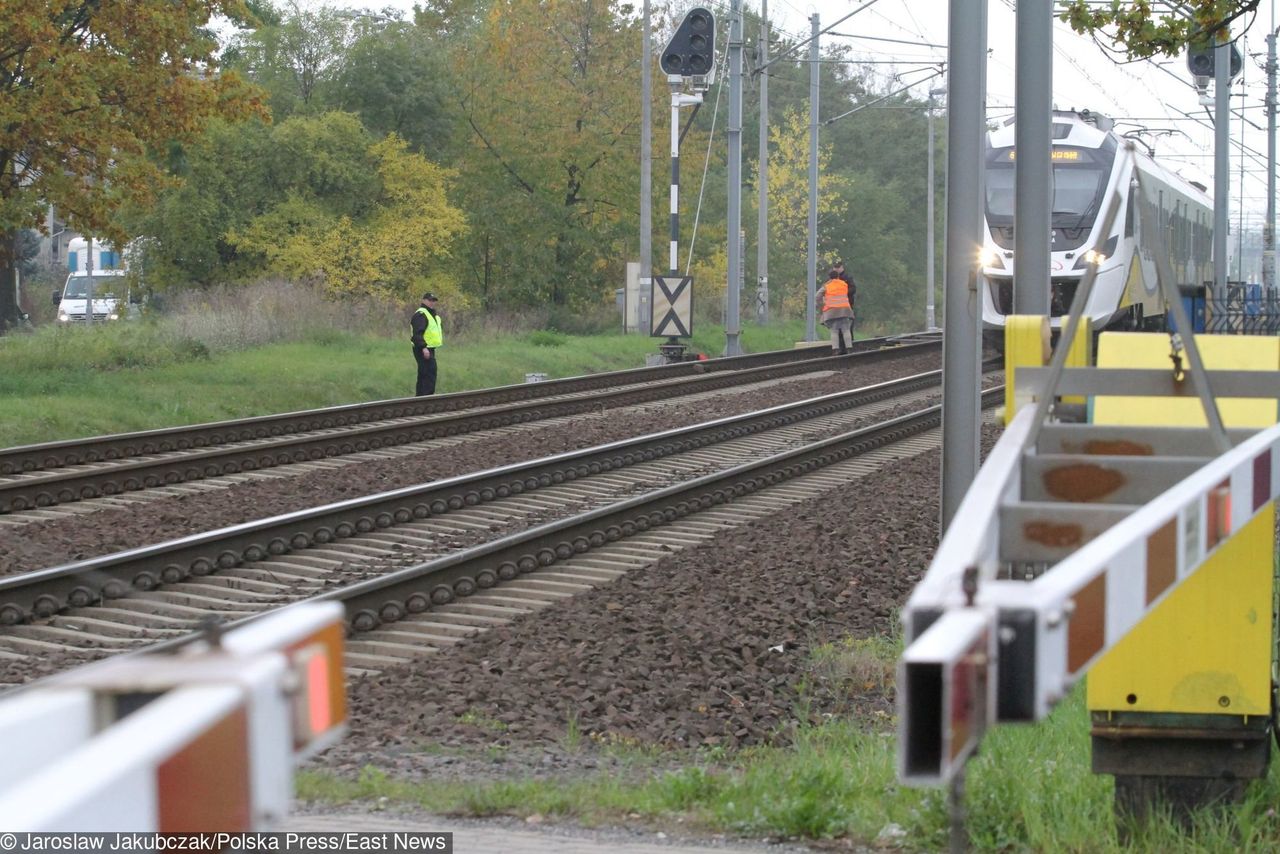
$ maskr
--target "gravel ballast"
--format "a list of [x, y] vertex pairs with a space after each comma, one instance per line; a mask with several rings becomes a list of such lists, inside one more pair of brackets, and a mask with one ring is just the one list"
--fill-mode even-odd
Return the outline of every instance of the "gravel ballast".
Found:
[[[751, 528], [729, 531], [619, 579], [464, 642], [441, 655], [351, 682], [352, 733], [320, 761], [338, 771], [353, 771], [368, 763], [413, 772], [441, 773], [439, 753], [419, 751], [424, 744], [444, 745], [469, 755], [476, 748], [504, 748], [515, 763], [529, 770], [601, 767], [603, 746], [623, 745], [672, 748], [737, 747], [786, 743], [794, 727], [848, 714], [883, 726], [891, 711], [892, 685], [884, 661], [853, 653], [833, 658], [831, 650], [851, 650], [846, 640], [893, 634], [893, 616], [925, 569], [937, 542], [940, 454], [932, 452], [894, 462], [844, 489], [800, 504]], [[445, 774], [492, 774], [484, 765], [449, 757]]]

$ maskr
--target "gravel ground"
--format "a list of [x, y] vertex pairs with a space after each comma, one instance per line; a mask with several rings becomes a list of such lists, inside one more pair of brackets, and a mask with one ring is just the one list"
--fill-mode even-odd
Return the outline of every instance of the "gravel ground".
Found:
[[[745, 531], [731, 531], [627, 576], [456, 646], [449, 653], [351, 683], [352, 725], [348, 738], [317, 761], [345, 775], [371, 764], [400, 775], [468, 778], [626, 770], [629, 765], [616, 749], [726, 747], [786, 743], [793, 726], [851, 714], [883, 727], [892, 713], [891, 675], [871, 659], [836, 667], [813, 652], [822, 645], [892, 632], [892, 616], [926, 567], [937, 541], [939, 453], [898, 460], [843, 492], [829, 493]], [[688, 755], [676, 749], [667, 761], [677, 764]], [[994, 442], [996, 430], [987, 427], [986, 444]]]
[[[351, 734], [310, 764], [348, 776], [371, 764], [398, 777], [487, 780], [600, 773], [642, 775], [688, 763], [692, 748], [735, 748], [786, 743], [796, 726], [848, 714], [885, 729], [892, 713], [891, 671], [871, 657], [850, 668], [813, 654], [822, 646], [891, 632], [893, 615], [926, 567], [937, 540], [939, 454], [935, 452], [900, 460], [840, 491], [794, 506], [789, 512], [672, 555], [659, 563], [463, 643], [444, 654], [351, 683]], [[30, 525], [0, 545], [0, 575], [105, 553], [283, 512], [754, 410], [938, 367], [938, 357], [918, 357], [909, 364], [883, 365], [662, 408], [608, 413], [576, 421], [573, 429], [530, 429], [518, 438], [478, 438], [448, 450], [286, 479], [241, 485], [222, 491]]]
[[561, 426], [523, 430], [518, 437], [485, 435], [450, 447], [445, 454], [428, 451], [406, 457], [317, 472], [296, 477], [237, 484], [225, 490], [166, 499], [131, 508], [107, 510], [23, 526], [17, 534], [0, 539], [0, 577], [76, 561], [332, 502], [369, 495], [484, 469], [537, 458], [760, 409], [938, 369], [941, 356], [927, 355], [837, 372], [821, 378], [780, 382], [764, 388], [722, 394], [708, 399], [659, 407], [649, 404], [641, 411], [623, 410], [576, 417], [572, 431]]

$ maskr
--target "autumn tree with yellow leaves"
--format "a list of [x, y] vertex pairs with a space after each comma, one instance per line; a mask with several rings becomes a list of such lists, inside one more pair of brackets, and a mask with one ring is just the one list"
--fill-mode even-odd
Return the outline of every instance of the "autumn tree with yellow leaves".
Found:
[[[243, 21], [248, 13], [242, 0], [4, 0], [0, 5], [0, 282], [12, 282], [13, 247], [19, 229], [43, 226], [50, 204], [75, 230], [122, 242], [128, 237], [115, 215], [123, 204], [150, 199], [167, 178], [155, 155], [172, 143], [197, 139], [212, 118], [239, 119], [263, 113], [258, 93], [234, 74], [220, 73], [216, 60], [217, 41], [207, 25], [214, 14]], [[13, 287], [0, 287], [0, 331], [18, 320], [19, 311]]]
[[[315, 280], [330, 296], [371, 296], [399, 302], [409, 301], [427, 290], [441, 294], [450, 304], [461, 308], [468, 303], [446, 265], [454, 241], [467, 230], [464, 214], [448, 201], [447, 192], [452, 173], [409, 150], [405, 141], [393, 134], [371, 143], [357, 156], [347, 155], [352, 167], [344, 180], [351, 192], [338, 187], [323, 196], [316, 194], [318, 181], [292, 180], [293, 190], [243, 228], [231, 230], [226, 239], [243, 255], [261, 260], [259, 271], [296, 280]], [[367, 142], [367, 136], [352, 115], [336, 113], [310, 119], [292, 118], [279, 130], [316, 139], [324, 126], [343, 128], [339, 135], [349, 140]], [[348, 201], [357, 188], [363, 197], [343, 211], [334, 203]], [[343, 150], [329, 145], [327, 151]]]
[[[809, 193], [808, 174], [809, 148], [809, 127], [807, 113], [798, 108], [788, 107], [781, 123], [770, 126], [771, 150], [769, 164], [769, 218], [774, 236], [794, 259], [807, 261]], [[832, 155], [831, 144], [819, 145], [817, 162], [818, 182], [817, 206], [819, 247], [827, 246], [827, 234], [848, 210], [843, 191], [847, 188], [848, 178], [830, 169]], [[804, 313], [805, 288], [792, 287], [779, 291], [780, 306], [785, 313]], [[826, 269], [818, 269], [818, 283], [825, 282]], [[819, 258], [820, 268], [826, 260]]]

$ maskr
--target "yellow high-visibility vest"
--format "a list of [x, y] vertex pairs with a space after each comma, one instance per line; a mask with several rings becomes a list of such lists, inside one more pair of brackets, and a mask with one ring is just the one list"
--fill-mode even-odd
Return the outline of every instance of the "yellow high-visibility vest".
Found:
[[442, 346], [442, 326], [440, 316], [433, 314], [424, 307], [419, 307], [416, 313], [423, 314], [426, 319], [426, 327], [424, 331], [423, 338], [425, 345], [430, 348], [437, 348]]

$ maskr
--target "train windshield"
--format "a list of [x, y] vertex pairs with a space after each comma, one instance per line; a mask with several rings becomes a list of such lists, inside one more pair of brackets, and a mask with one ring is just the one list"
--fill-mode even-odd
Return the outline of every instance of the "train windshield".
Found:
[[[1052, 228], [1090, 229], [1100, 208], [1114, 158], [1114, 146], [1097, 149], [1055, 147], [1052, 154]], [[988, 223], [994, 226], [1013, 226], [1015, 214], [1015, 150], [1011, 147], [989, 149], [986, 166], [986, 207]]]

